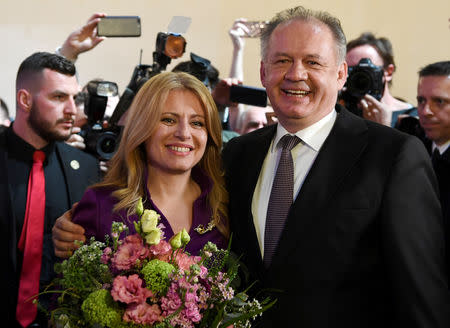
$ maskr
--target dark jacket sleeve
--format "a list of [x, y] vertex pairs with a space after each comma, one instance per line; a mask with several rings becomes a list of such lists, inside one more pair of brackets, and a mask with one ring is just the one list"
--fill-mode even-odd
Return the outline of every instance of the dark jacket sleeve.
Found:
[[443, 222], [437, 192], [437, 181], [433, 171], [429, 157], [417, 138], [408, 138], [399, 153], [393, 165], [385, 190], [380, 210], [381, 226], [381, 240], [386, 262], [387, 273], [391, 284], [396, 320], [399, 327], [448, 327], [449, 323], [450, 308], [447, 281], [444, 268], [444, 247]]

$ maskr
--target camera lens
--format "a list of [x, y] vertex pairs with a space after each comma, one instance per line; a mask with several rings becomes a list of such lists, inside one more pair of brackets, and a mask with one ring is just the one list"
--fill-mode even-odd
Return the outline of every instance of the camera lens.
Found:
[[97, 152], [100, 156], [102, 158], [106, 160], [107, 160], [111, 159], [116, 149], [117, 143], [117, 135], [112, 132], [108, 131], [104, 133], [98, 138], [97, 145]]
[[351, 85], [352, 91], [355, 95], [356, 94], [363, 96], [369, 92], [373, 83], [371, 77], [367, 73], [363, 71], [359, 71], [354, 74], [351, 78]]

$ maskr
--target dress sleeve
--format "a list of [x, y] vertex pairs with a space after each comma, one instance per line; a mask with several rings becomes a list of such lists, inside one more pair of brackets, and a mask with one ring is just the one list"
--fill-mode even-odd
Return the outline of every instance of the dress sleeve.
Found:
[[105, 233], [108, 233], [104, 228], [107, 219], [102, 212], [102, 208], [104, 204], [104, 200], [99, 191], [94, 189], [87, 189], [82, 198], [75, 208], [73, 216], [73, 222], [82, 226], [85, 230], [85, 235], [87, 240], [92, 237], [96, 237], [96, 240], [103, 241], [104, 239]]

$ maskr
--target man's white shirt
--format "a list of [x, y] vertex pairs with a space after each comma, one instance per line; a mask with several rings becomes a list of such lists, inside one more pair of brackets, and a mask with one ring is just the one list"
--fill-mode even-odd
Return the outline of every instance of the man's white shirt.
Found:
[[[294, 164], [294, 191], [293, 200], [295, 200], [308, 173], [315, 160], [320, 149], [331, 131], [337, 116], [337, 112], [333, 109], [330, 113], [314, 124], [294, 134], [302, 140], [299, 144], [293, 148], [291, 152]], [[254, 224], [256, 231], [262, 256], [264, 253], [264, 236], [267, 210], [273, 182], [276, 172], [282, 149], [279, 143], [280, 139], [286, 134], [291, 134], [278, 123], [275, 136], [272, 141], [263, 163], [257, 183], [254, 192], [251, 206]]]

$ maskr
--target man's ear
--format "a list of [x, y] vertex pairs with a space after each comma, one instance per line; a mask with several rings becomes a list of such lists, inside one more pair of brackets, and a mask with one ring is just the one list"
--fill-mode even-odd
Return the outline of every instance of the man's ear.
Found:
[[30, 92], [28, 90], [24, 89], [19, 89], [16, 96], [17, 100], [18, 108], [19, 108], [28, 113], [30, 112], [32, 105], [32, 96]]
[[260, 79], [263, 86], [265, 87], [265, 70], [263, 61], [261, 59], [260, 66]]
[[338, 74], [337, 78], [339, 90], [341, 90], [344, 86], [346, 82], [348, 73], [348, 66], [345, 60], [339, 65], [338, 70]]
[[388, 82], [392, 80], [393, 74], [395, 70], [395, 66], [393, 64], [389, 64], [384, 70], [384, 76], [386, 81]]

